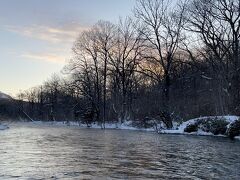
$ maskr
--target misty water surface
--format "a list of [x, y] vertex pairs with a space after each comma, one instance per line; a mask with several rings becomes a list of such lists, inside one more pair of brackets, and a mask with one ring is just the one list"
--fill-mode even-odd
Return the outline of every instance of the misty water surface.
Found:
[[0, 179], [240, 179], [240, 141], [232, 141], [226, 138], [167, 135], [161, 135], [153, 133], [137, 131], [117, 130], [107, 130], [85, 129], [65, 127], [51, 127], [40, 125], [15, 124], [8, 130], [0, 131], [0, 152], [1, 156], [0, 161]]

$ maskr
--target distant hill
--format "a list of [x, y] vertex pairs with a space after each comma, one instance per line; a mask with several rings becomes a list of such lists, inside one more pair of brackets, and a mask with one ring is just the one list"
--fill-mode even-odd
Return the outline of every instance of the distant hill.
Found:
[[12, 100], [13, 98], [9, 95], [6, 94], [0, 91], [0, 100]]
[[0, 121], [8, 119], [16, 119], [14, 118], [18, 117], [18, 109], [16, 105], [15, 106], [15, 101], [11, 96], [4, 93], [0, 91]]

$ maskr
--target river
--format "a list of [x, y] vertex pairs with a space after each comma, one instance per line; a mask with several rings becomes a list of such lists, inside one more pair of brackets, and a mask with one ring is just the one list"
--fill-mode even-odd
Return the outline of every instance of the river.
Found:
[[40, 125], [16, 124], [10, 126], [10, 130], [0, 131], [0, 179], [103, 179], [225, 179], [240, 179], [240, 141], [232, 141], [226, 138], [218, 137], [185, 136], [181, 135], [161, 135], [149, 132], [122, 130], [83, 129], [74, 127], [55, 127]]

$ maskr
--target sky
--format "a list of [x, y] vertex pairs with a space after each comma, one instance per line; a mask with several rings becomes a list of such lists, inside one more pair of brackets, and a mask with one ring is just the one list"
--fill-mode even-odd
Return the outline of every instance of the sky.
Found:
[[71, 57], [71, 48], [74, 41], [80, 33], [80, 32], [89, 28], [99, 20], [107, 20], [113, 22], [117, 22], [120, 17], [124, 17], [131, 14], [136, 0], [0, 0], [0, 91], [14, 96], [19, 92], [41, 84], [50, 77], [54, 73], [59, 73], [64, 66]]

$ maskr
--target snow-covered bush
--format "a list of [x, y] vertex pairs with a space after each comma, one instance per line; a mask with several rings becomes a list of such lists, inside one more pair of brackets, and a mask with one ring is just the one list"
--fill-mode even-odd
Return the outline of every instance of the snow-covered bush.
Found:
[[214, 118], [210, 118], [197, 120], [199, 121], [197, 122], [200, 129], [205, 132], [209, 132], [215, 135], [219, 135], [220, 134], [224, 135], [226, 132], [228, 123], [225, 118], [221, 117], [223, 118], [216, 117]]
[[238, 120], [237, 120], [229, 125], [229, 127], [227, 131], [228, 138], [229, 136], [232, 140], [235, 136], [239, 136], [240, 134], [240, 119]]
[[190, 133], [199, 131], [198, 130], [198, 124], [194, 123], [195, 124], [188, 124], [184, 130], [184, 132]]
[[222, 134], [223, 136], [226, 132], [228, 123], [225, 118], [214, 117], [210, 117], [202, 119], [197, 119], [192, 123], [188, 124], [184, 130], [184, 132], [190, 133], [194, 132], [198, 132], [196, 131], [201, 130], [208, 133], [213, 133], [211, 134], [217, 135]]

